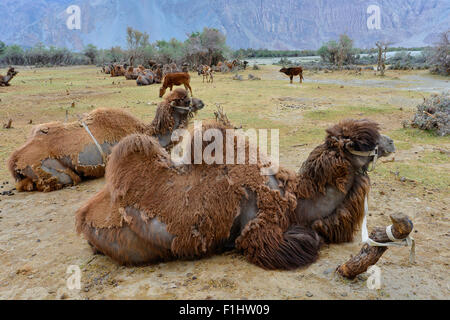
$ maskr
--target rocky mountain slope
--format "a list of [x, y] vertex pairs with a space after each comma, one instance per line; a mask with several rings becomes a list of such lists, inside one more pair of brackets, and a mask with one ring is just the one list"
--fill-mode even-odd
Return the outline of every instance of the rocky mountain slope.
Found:
[[[0, 40], [8, 44], [15, 43], [26, 46], [32, 46], [39, 42], [49, 45], [79, 49], [89, 43], [105, 48], [118, 45], [125, 46], [125, 27], [130, 26], [149, 33], [151, 41], [174, 38], [184, 41], [187, 33], [201, 29], [206, 26], [217, 28], [226, 34], [228, 43], [232, 48], [307, 49], [317, 49], [323, 42], [336, 38], [342, 33], [346, 33], [355, 40], [355, 45], [359, 47], [373, 47], [374, 42], [381, 39], [391, 41], [397, 46], [421, 46], [431, 44], [437, 39], [437, 34], [450, 28], [450, 1], [445, 0], [289, 0], [113, 0], [1, 0], [0, 5], [2, 20], [0, 27]], [[69, 30], [65, 24], [69, 16], [65, 9], [71, 5], [78, 5], [81, 10], [81, 30]], [[367, 11], [368, 6], [376, 4], [380, 9], [380, 29], [368, 30], [367, 21], [370, 15]]]

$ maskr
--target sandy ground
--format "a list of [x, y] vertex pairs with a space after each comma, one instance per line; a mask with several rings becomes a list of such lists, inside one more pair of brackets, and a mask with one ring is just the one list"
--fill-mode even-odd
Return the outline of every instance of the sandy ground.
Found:
[[[11, 196], [0, 196], [0, 299], [239, 299], [450, 299], [449, 255], [450, 239], [449, 216], [450, 200], [448, 188], [439, 188], [415, 181], [401, 181], [394, 173], [385, 175], [376, 171], [371, 173], [372, 185], [368, 222], [369, 230], [376, 226], [385, 226], [389, 224], [389, 214], [396, 212], [406, 213], [413, 220], [415, 228], [413, 236], [416, 240], [416, 264], [412, 265], [408, 262], [409, 252], [407, 248], [389, 248], [377, 264], [381, 271], [381, 288], [377, 290], [367, 288], [366, 281], [369, 275], [365, 273], [351, 281], [341, 278], [334, 273], [336, 267], [358, 252], [361, 246], [358, 235], [353, 243], [325, 246], [321, 251], [319, 261], [308, 267], [293, 271], [266, 271], [248, 263], [235, 251], [196, 261], [178, 261], [143, 267], [121, 267], [105, 256], [93, 255], [85, 240], [76, 235], [74, 228], [74, 212], [103, 185], [104, 179], [89, 181], [73, 187], [50, 193], [16, 193]], [[295, 171], [315, 145], [308, 144], [304, 146], [282, 149], [283, 157], [280, 163]], [[435, 145], [424, 143], [396, 152], [396, 162], [415, 161], [426, 152], [435, 150]], [[80, 266], [81, 274], [81, 290], [68, 290], [66, 283], [68, 277], [67, 268], [72, 265]], [[434, 164], [445, 172], [448, 187], [449, 161]], [[0, 191], [12, 189], [11, 180], [4, 179]], [[382, 128], [388, 129], [399, 124], [386, 118]], [[324, 106], [330, 97], [318, 97]], [[447, 151], [450, 145], [446, 143], [440, 147]], [[391, 165], [380, 163], [379, 167]], [[303, 101], [309, 105], [311, 100]]]

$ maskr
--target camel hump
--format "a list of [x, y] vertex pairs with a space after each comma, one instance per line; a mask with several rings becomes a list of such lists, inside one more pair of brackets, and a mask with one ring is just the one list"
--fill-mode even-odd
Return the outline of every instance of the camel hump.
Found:
[[[144, 169], [161, 164], [162, 167], [168, 167], [170, 163], [170, 157], [165, 149], [161, 147], [156, 139], [150, 136], [142, 134], [131, 134], [120, 141], [113, 149], [107, 164], [106, 171], [106, 179], [110, 187], [111, 194], [113, 201], [118, 197], [126, 193], [136, 182], [135, 180], [137, 176], [141, 176]], [[140, 166], [135, 166], [136, 162]]]

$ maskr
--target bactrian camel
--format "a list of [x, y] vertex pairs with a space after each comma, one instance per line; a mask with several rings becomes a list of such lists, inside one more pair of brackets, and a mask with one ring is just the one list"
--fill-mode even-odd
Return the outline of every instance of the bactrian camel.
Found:
[[54, 122], [38, 125], [33, 128], [30, 136], [24, 145], [12, 153], [8, 160], [8, 167], [16, 182], [16, 188], [20, 191], [52, 191], [76, 184], [85, 179], [103, 177], [107, 160], [112, 148], [124, 137], [133, 133], [143, 133], [154, 136], [159, 141], [163, 147], [169, 147], [171, 143], [170, 137], [173, 130], [187, 125], [190, 115], [203, 107], [203, 102], [198, 99], [190, 98], [184, 89], [180, 88], [171, 92], [158, 106], [155, 117], [150, 125], [145, 124], [128, 112], [118, 109], [96, 109], [78, 121], [68, 123]]
[[[291, 269], [307, 265], [316, 260], [322, 243], [339, 243], [351, 241], [364, 216], [364, 201], [370, 189], [368, 170], [370, 164], [396, 150], [390, 137], [380, 135], [378, 124], [368, 120], [345, 120], [327, 129], [325, 141], [313, 150], [297, 174], [283, 168], [273, 175], [261, 175], [260, 169], [263, 164], [181, 164], [173, 162], [167, 152], [158, 144], [157, 140], [147, 135], [135, 134], [126, 137], [114, 148], [107, 166], [105, 187], [76, 212], [76, 230], [84, 236], [95, 252], [105, 254], [123, 265], [139, 265], [179, 259], [194, 259], [235, 248], [251, 262], [266, 269]], [[203, 132], [212, 128], [219, 130], [225, 135], [226, 126], [216, 123], [203, 126]]]

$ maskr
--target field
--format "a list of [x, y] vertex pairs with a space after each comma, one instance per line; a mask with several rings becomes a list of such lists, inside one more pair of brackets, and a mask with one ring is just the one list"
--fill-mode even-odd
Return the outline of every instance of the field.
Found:
[[[203, 100], [207, 106], [197, 114], [197, 119], [212, 119], [217, 105], [222, 106], [232, 123], [246, 128], [280, 128], [280, 165], [296, 171], [310, 151], [323, 140], [326, 128], [344, 118], [371, 118], [379, 123], [383, 133], [394, 139], [397, 149], [395, 155], [379, 163], [375, 171], [370, 173], [372, 184], [369, 206], [368, 228], [388, 225], [390, 213], [403, 212], [411, 218], [415, 226], [413, 236], [416, 240], [416, 265], [408, 264], [408, 248], [390, 248], [377, 263], [382, 273], [381, 289], [371, 290], [366, 287], [367, 274], [362, 274], [353, 281], [345, 280], [334, 274], [335, 268], [360, 250], [359, 235], [353, 243], [325, 246], [322, 250], [318, 262], [306, 268], [293, 271], [266, 271], [248, 263], [235, 251], [196, 261], [179, 261], [143, 267], [121, 267], [105, 256], [93, 255], [85, 240], [75, 234], [74, 212], [104, 184], [103, 179], [88, 181], [70, 188], [50, 193], [16, 193], [0, 197], [0, 299], [164, 299], [168, 298], [191, 299], [430, 299], [450, 299], [449, 259], [450, 235], [449, 211], [450, 201], [449, 171], [450, 137], [436, 137], [431, 133], [402, 127], [402, 121], [410, 119], [417, 104], [432, 93], [450, 89], [449, 78], [432, 77], [425, 71], [388, 71], [385, 77], [374, 76], [373, 71], [363, 71], [362, 76], [350, 71], [326, 73], [305, 72], [305, 83], [299, 85], [297, 78], [293, 84], [273, 66], [262, 66], [260, 70], [241, 71], [244, 81], [232, 80], [232, 74], [215, 74], [214, 84], [204, 83], [196, 73], [191, 73], [194, 96]], [[148, 123], [152, 120], [158, 101], [159, 85], [137, 87], [135, 81], [127, 81], [123, 78], [111, 78], [92, 66], [63, 68], [18, 68], [20, 74], [11, 81], [11, 87], [0, 87], [0, 193], [13, 188], [14, 182], [5, 167], [6, 159], [13, 150], [24, 143], [33, 125], [51, 121], [65, 121], [67, 111], [69, 121], [77, 120], [77, 116], [99, 107], [125, 108]], [[68, 290], [66, 268], [71, 265], [79, 265], [82, 272], [82, 290]], [[262, 77], [260, 81], [246, 80], [249, 73]], [[1, 128], [11, 117], [12, 129]]]

